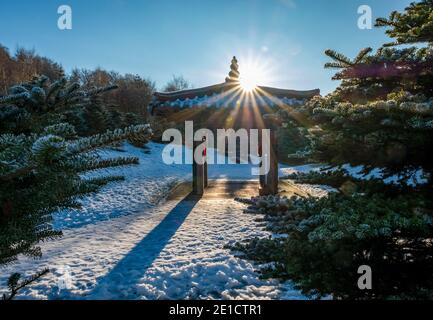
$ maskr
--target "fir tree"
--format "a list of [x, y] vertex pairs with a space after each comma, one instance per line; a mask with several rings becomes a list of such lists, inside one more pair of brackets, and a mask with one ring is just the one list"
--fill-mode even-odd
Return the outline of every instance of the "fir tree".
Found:
[[[316, 298], [332, 294], [335, 299], [398, 299], [433, 298], [433, 253], [431, 243], [433, 236], [433, 166], [432, 162], [433, 104], [433, 54], [432, 41], [433, 1], [425, 0], [412, 4], [401, 13], [393, 12], [388, 19], [377, 19], [377, 26], [388, 28], [386, 33], [397, 41], [386, 44], [375, 52], [370, 48], [363, 49], [353, 60], [330, 49], [325, 53], [333, 60], [324, 67], [339, 69], [334, 79], [341, 80], [341, 85], [332, 93], [324, 97], [316, 97], [296, 110], [293, 120], [308, 119], [310, 146], [304, 156], [305, 160], [325, 162], [335, 167], [345, 164], [362, 165], [365, 174], [381, 168], [384, 177], [363, 181], [350, 177], [344, 169], [289, 177], [303, 183], [328, 184], [339, 190], [323, 198], [298, 198], [287, 199], [276, 197], [251, 199], [248, 212], [264, 214], [268, 229], [276, 233], [287, 234], [287, 238], [267, 239], [252, 239], [246, 244], [239, 244], [236, 248], [245, 251], [248, 257], [264, 262], [274, 262], [275, 267], [264, 270], [267, 275], [292, 279], [303, 292]], [[358, 267], [365, 264], [373, 269], [373, 290], [361, 290], [357, 287]], [[383, 179], [392, 175], [399, 180], [394, 184], [385, 184]], [[417, 47], [392, 47], [401, 44], [417, 44]], [[421, 172], [424, 181], [414, 183], [415, 178]]]
[[[0, 115], [1, 121], [0, 138], [0, 265], [15, 262], [20, 254], [32, 257], [39, 257], [42, 253], [37, 243], [62, 236], [61, 231], [53, 230], [51, 225], [52, 213], [59, 209], [80, 207], [79, 198], [94, 192], [109, 182], [123, 179], [117, 176], [108, 176], [100, 178], [84, 179], [81, 174], [89, 171], [105, 168], [137, 164], [139, 159], [133, 157], [123, 158], [101, 159], [95, 151], [102, 147], [128, 139], [149, 139], [151, 132], [149, 125], [137, 125], [96, 134], [88, 137], [79, 137], [71, 124], [64, 122], [64, 113], [88, 105], [102, 93], [112, 88], [100, 88], [88, 91], [82, 90], [78, 84], [70, 83], [63, 79], [52, 83], [44, 76], [16, 86], [10, 89], [10, 94], [0, 98]], [[11, 293], [7, 298], [11, 298], [25, 285], [36, 280], [48, 271], [42, 270], [30, 278], [20, 281], [20, 275], [16, 274], [12, 275], [8, 283]]]
[[432, 17], [433, 1], [427, 0], [412, 4], [402, 13], [393, 12], [389, 19], [377, 19], [377, 26], [388, 26], [387, 34], [399, 40], [393, 44], [419, 43], [419, 47], [399, 48], [381, 47], [373, 55], [371, 47], [364, 49], [352, 60], [332, 50], [325, 51], [334, 61], [326, 64], [325, 67], [341, 69], [333, 78], [342, 81], [341, 85], [332, 93], [324, 98], [316, 97], [298, 112], [311, 119], [322, 129], [316, 137], [311, 156], [316, 159], [336, 164], [348, 163], [370, 167], [383, 167], [388, 174], [411, 172], [416, 169], [423, 169], [425, 176], [431, 184], [433, 167], [431, 163], [433, 112], [433, 59], [432, 34], [424, 31], [432, 27]]
[[424, 0], [422, 1], [412, 3], [402, 14], [396, 11], [392, 12], [388, 19], [382, 18], [377, 19], [376, 26], [381, 27], [383, 26], [390, 27], [386, 32], [390, 37], [395, 39], [397, 41], [385, 45], [390, 46], [402, 44], [416, 43], [423, 42], [428, 42], [431, 46], [433, 43], [433, 0]]

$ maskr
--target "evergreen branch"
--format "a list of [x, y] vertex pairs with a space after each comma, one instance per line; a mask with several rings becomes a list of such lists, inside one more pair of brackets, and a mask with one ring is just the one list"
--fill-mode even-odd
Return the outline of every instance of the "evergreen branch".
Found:
[[48, 268], [38, 272], [30, 277], [26, 279], [21, 282], [19, 282], [21, 276], [19, 273], [15, 273], [9, 278], [8, 282], [8, 286], [10, 290], [10, 294], [7, 296], [5, 293], [3, 296], [3, 300], [12, 300], [21, 289], [27, 286], [36, 281], [48, 273], [50, 271]]
[[340, 62], [327, 62], [329, 63], [325, 63], [324, 68], [329, 69], [342, 69], [346, 68], [346, 65], [345, 65]]
[[79, 172], [88, 171], [106, 168], [118, 167], [120, 166], [135, 165], [139, 164], [139, 159], [136, 157], [118, 157], [120, 158], [106, 159], [102, 160], [96, 159], [91, 160], [85, 159], [81, 162], [77, 163], [75, 167]]
[[11, 87], [9, 91], [10, 91], [10, 94], [19, 94], [29, 92], [27, 88], [26, 88], [22, 85], [16, 85], [12, 87]]
[[76, 132], [74, 127], [68, 123], [58, 123], [44, 128], [44, 133], [48, 135], [54, 135], [59, 136], [65, 138], [71, 138], [76, 136]]
[[325, 54], [332, 59], [338, 62], [347, 67], [349, 67], [353, 65], [353, 63], [349, 58], [342, 54], [330, 49], [329, 49], [325, 51]]
[[49, 230], [45, 230], [36, 232], [36, 234], [37, 238], [41, 241], [54, 240], [62, 237], [63, 235], [62, 231], [51, 230], [47, 229]]
[[386, 79], [395, 78], [410, 78], [422, 75], [423, 74], [432, 74], [433, 66], [433, 61], [427, 61], [423, 62], [390, 62], [386, 63], [382, 62], [366, 64], [359, 64], [345, 70], [335, 75], [336, 80], [357, 78], [359, 79], [370, 78]]
[[374, 50], [370, 47], [368, 47], [363, 49], [358, 53], [358, 54], [354, 60], [354, 64], [357, 64], [361, 62], [365, 57], [368, 54]]
[[9, 95], [2, 97], [0, 97], [0, 104], [13, 103], [20, 100], [25, 100], [30, 99], [30, 94], [27, 92], [23, 92], [21, 93]]
[[55, 82], [50, 86], [46, 95], [46, 101], [48, 101], [52, 96], [56, 96], [60, 90], [64, 87], [66, 83], [66, 79], [64, 78], [61, 79]]
[[20, 109], [15, 106], [7, 105], [3, 105], [5, 106], [0, 106], [0, 120], [4, 120], [8, 118], [13, 117], [18, 115], [23, 114], [24, 110]]
[[1, 175], [0, 178], [1, 181], [3, 182], [7, 182], [17, 178], [25, 176], [32, 172], [32, 170], [36, 169], [36, 166], [30, 166], [26, 167], [23, 167], [9, 173]]
[[41, 87], [41, 88], [46, 86], [46, 84], [49, 80], [50, 79], [46, 76], [44, 75], [40, 75], [42, 76], [36, 77], [35, 78], [34, 82], [37, 87]]
[[99, 95], [99, 94], [114, 90], [118, 88], [118, 86], [116, 85], [111, 85], [103, 87], [102, 87], [91, 90], [88, 92], [88, 96], [92, 96]]
[[81, 86], [77, 83], [73, 83], [66, 88], [66, 92], [69, 96], [70, 95], [76, 92], [80, 87]]
[[388, 26], [392, 26], [392, 22], [385, 18], [377, 18], [376, 20], [375, 27], [381, 27]]
[[102, 187], [109, 183], [114, 182], [123, 181], [125, 177], [121, 176], [105, 176], [107, 177], [103, 177], [93, 178], [89, 179], [80, 181], [76, 194], [78, 196], [83, 196], [97, 191]]
[[68, 146], [68, 150], [70, 154], [76, 154], [86, 152], [118, 142], [122, 141], [135, 136], [151, 136], [151, 130], [149, 125], [137, 125], [135, 126], [130, 126], [124, 129], [117, 129], [113, 131], [108, 131], [103, 134], [98, 134], [93, 136], [80, 139]]

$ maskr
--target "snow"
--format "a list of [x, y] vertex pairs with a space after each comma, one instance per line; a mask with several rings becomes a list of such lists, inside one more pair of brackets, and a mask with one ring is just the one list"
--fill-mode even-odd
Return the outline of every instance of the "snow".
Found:
[[[260, 229], [253, 215], [242, 214], [244, 205], [229, 199], [204, 199], [199, 202], [170, 200], [144, 214], [135, 213], [108, 221], [103, 221], [78, 228], [65, 230], [63, 239], [43, 244], [44, 256], [39, 260], [23, 259], [19, 265], [3, 270], [1, 278], [3, 284], [8, 272], [41, 269], [47, 266], [55, 270], [33, 285], [23, 290], [19, 299], [274, 299], [284, 297], [294, 299], [304, 299], [302, 295], [293, 288], [290, 281], [282, 284], [275, 280], [261, 280], [256, 270], [258, 266], [237, 257], [223, 245], [245, 238], [270, 235], [265, 231]], [[65, 282], [71, 284], [63, 289]]]
[[300, 173], [317, 172], [321, 171], [324, 167], [324, 165], [318, 164], [309, 164], [305, 165], [302, 165], [291, 167], [284, 166], [280, 168], [280, 176], [286, 176], [290, 174]]
[[[205, 95], [199, 97], [197, 96], [191, 99], [187, 98], [183, 100], [178, 99], [174, 101], [164, 103], [163, 106], [175, 108], [175, 107], [182, 108], [190, 108], [198, 106], [215, 107], [221, 108], [222, 107], [235, 107], [239, 97], [235, 97], [239, 94], [235, 92], [236, 93], [231, 94], [223, 93], [219, 94], [215, 93], [210, 96]], [[302, 99], [291, 98], [285, 97], [281, 98], [264, 96], [258, 97], [254, 96], [254, 103], [259, 106], [271, 106], [271, 107], [284, 104], [284, 105], [295, 106], [303, 105], [306, 101]]]
[[[44, 255], [38, 260], [21, 257], [19, 263], [2, 268], [0, 276], [0, 293], [4, 291], [7, 278], [13, 271], [28, 275], [49, 266], [52, 272], [20, 292], [18, 299], [306, 299], [290, 282], [281, 283], [276, 280], [263, 280], [257, 271], [258, 265], [235, 256], [225, 245], [244, 239], [253, 237], [272, 236], [263, 230], [253, 215], [243, 214], [244, 205], [231, 199], [202, 198], [199, 202], [191, 200], [166, 200], [165, 196], [176, 183], [191, 179], [191, 165], [165, 165], [161, 158], [164, 145], [149, 143], [147, 153], [126, 143], [123, 147], [125, 152], [104, 150], [102, 156], [137, 156], [140, 160], [140, 166], [101, 170], [90, 175], [122, 174], [126, 177], [125, 181], [110, 184], [102, 189], [100, 193], [82, 199], [83, 211], [68, 210], [55, 213], [54, 227], [64, 229], [64, 238], [40, 244]], [[221, 165], [209, 165], [209, 177], [217, 179], [258, 179], [251, 175], [251, 165]]]
[[[367, 179], [365, 180], [374, 179], [383, 179], [384, 183], [391, 184], [398, 184], [401, 177], [399, 175], [395, 175], [385, 178], [384, 177], [383, 170], [380, 168], [376, 168], [367, 174], [365, 174], [362, 172], [364, 168], [363, 166], [353, 166], [346, 164], [341, 167], [345, 170], [352, 176], [359, 179]], [[423, 176], [423, 170], [413, 170], [411, 177], [407, 179], [407, 183], [412, 186], [425, 183], [427, 180]]]
[[338, 192], [338, 190], [332, 187], [325, 185], [320, 185], [300, 184], [296, 184], [296, 186], [304, 191], [310, 195], [319, 198], [325, 197], [331, 192]]
[[[391, 184], [398, 184], [401, 177], [398, 175], [394, 175], [385, 178], [383, 173], [383, 169], [379, 168], [375, 168], [368, 173], [367, 174], [363, 173], [364, 168], [362, 165], [356, 166], [352, 166], [349, 164], [345, 164], [340, 167], [345, 170], [349, 176], [359, 179], [369, 180], [372, 179], [383, 179], [384, 183]], [[290, 174], [297, 173], [320, 172], [333, 171], [339, 168], [326, 169], [330, 167], [322, 164], [308, 164], [306, 165], [297, 166], [293, 167], [282, 167], [280, 170], [280, 176], [286, 176]], [[409, 185], [413, 186], [418, 184], [422, 184], [427, 181], [423, 175], [423, 171], [420, 169], [418, 170], [414, 170], [411, 175], [406, 181]]]
[[151, 208], [163, 201], [165, 196], [173, 186], [182, 181], [191, 179], [192, 175], [190, 166], [186, 165], [168, 165], [163, 162], [161, 155], [165, 145], [154, 143], [149, 143], [146, 150], [134, 147], [126, 142], [121, 148], [125, 151], [111, 150], [107, 149], [100, 152], [100, 155], [105, 158], [110, 157], [130, 156], [139, 158], [140, 165], [99, 170], [97, 172], [87, 175], [89, 177], [111, 175], [121, 175], [125, 177], [125, 181], [118, 183], [112, 183], [105, 187], [98, 193], [85, 197], [80, 201], [84, 208], [77, 210], [64, 210], [59, 212], [54, 215], [54, 228], [59, 229], [78, 227], [98, 221], [111, 219], [122, 215], [142, 212], [147, 208]]
[[[107, 149], [101, 152], [101, 157], [134, 156], [139, 158], [141, 165], [99, 170], [92, 173], [88, 177], [112, 174], [125, 176], [125, 181], [108, 184], [98, 193], [81, 199], [83, 210], [64, 210], [54, 214], [54, 227], [64, 231], [63, 239], [41, 243], [43, 257], [37, 260], [21, 257], [19, 263], [2, 267], [0, 277], [0, 294], [6, 290], [5, 284], [10, 273], [17, 272], [27, 275], [47, 267], [52, 270], [49, 274], [20, 292], [17, 299], [307, 299], [288, 281], [282, 283], [276, 280], [263, 280], [257, 271], [260, 266], [237, 256], [226, 245], [244, 239], [256, 237], [273, 237], [271, 233], [264, 230], [254, 215], [244, 214], [245, 205], [231, 199], [203, 198], [199, 201], [166, 198], [170, 190], [178, 183], [191, 180], [191, 164], [167, 165], [162, 160], [164, 145], [150, 142], [145, 150], [126, 144], [122, 146], [123, 151]], [[251, 175], [251, 164], [241, 165], [216, 164], [209, 166], [209, 178], [214, 179], [249, 180], [258, 178]], [[280, 177], [295, 172], [319, 171], [325, 166], [318, 164], [291, 167], [280, 165]], [[321, 197], [334, 190], [326, 186], [297, 185], [309, 194]], [[351, 174], [357, 174], [362, 168], [347, 168]], [[190, 149], [185, 155], [191, 156]]]
[[[126, 180], [119, 183], [112, 183], [105, 187], [97, 193], [84, 197], [81, 201], [83, 209], [62, 210], [54, 214], [54, 221], [53, 225], [55, 229], [76, 228], [103, 220], [107, 220], [133, 213], [143, 213], [146, 209], [150, 209], [163, 202], [166, 196], [173, 187], [179, 183], [192, 180], [192, 164], [165, 164], [162, 159], [162, 155], [165, 145], [151, 142], [147, 144], [146, 149], [137, 148], [127, 143], [123, 144], [122, 151], [111, 149], [107, 149], [100, 152], [101, 157], [106, 158], [111, 157], [130, 156], [139, 158], [140, 165], [99, 170], [86, 176], [90, 177], [110, 175], [122, 175]], [[215, 164], [207, 166], [209, 179], [256, 180], [259, 178], [251, 174], [252, 164], [243, 164], [229, 165], [227, 160], [221, 161], [222, 156], [213, 149], [209, 149], [215, 154], [215, 163], [225, 162], [227, 164]], [[320, 170], [320, 165], [310, 165], [291, 167], [280, 165], [280, 175], [284, 175], [290, 172], [305, 172], [309, 170]], [[184, 146], [179, 146], [188, 161], [192, 156], [192, 151], [185, 150]]]

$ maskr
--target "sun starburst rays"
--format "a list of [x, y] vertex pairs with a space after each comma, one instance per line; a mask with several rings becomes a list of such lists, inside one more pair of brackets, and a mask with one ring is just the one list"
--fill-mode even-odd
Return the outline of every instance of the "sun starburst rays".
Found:
[[247, 59], [243, 65], [241, 64], [239, 69], [240, 73], [239, 83], [242, 89], [247, 92], [251, 92], [255, 90], [259, 85], [263, 85], [269, 82], [269, 75], [266, 68], [264, 64], [260, 64], [259, 61], [251, 59]]

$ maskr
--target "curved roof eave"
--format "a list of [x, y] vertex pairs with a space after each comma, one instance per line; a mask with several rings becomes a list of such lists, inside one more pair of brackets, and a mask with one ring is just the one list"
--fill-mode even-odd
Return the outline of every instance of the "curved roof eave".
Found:
[[[179, 100], [194, 99], [195, 97], [210, 96], [214, 94], [219, 94], [238, 85], [234, 83], [230, 82], [226, 82], [218, 84], [195, 89], [191, 89], [172, 92], [155, 92], [154, 94], [155, 100], [161, 103]], [[320, 94], [320, 89], [306, 90], [302, 91], [296, 90], [275, 88], [271, 87], [262, 86], [258, 86], [255, 92], [259, 95], [268, 95], [280, 98], [286, 97], [291, 98], [308, 99]]]

